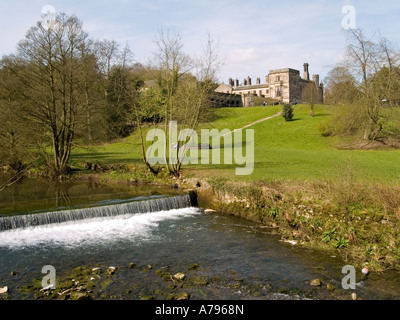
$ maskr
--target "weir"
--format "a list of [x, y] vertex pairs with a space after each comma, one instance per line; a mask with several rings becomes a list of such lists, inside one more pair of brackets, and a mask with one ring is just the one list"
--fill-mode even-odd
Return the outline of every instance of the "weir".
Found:
[[128, 214], [136, 214], [163, 211], [167, 211], [175, 209], [180, 209], [193, 206], [197, 206], [192, 194], [188, 195], [185, 195], [132, 202], [120, 204], [104, 206], [85, 208], [32, 214], [4, 217], [0, 218], [0, 231], [2, 231], [32, 227], [44, 225], [60, 223], [94, 218], [109, 217]]

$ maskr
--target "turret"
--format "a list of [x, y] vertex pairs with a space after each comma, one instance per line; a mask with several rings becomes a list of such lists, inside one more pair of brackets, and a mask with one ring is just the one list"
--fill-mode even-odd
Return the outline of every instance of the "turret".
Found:
[[303, 79], [308, 81], [310, 80], [309, 71], [309, 65], [310, 64], [306, 63], [304, 65], [304, 70]]

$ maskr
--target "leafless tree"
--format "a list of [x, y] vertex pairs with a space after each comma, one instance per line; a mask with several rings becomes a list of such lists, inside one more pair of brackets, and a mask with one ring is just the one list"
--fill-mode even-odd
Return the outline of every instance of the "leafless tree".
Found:
[[[384, 102], [389, 98], [382, 95], [384, 92], [388, 93], [393, 91], [394, 86], [398, 83], [399, 76], [398, 69], [398, 54], [386, 39], [379, 37], [377, 40], [373, 38], [367, 38], [361, 30], [357, 29], [356, 30], [350, 29], [348, 35], [348, 42], [346, 60], [348, 69], [353, 74], [362, 97], [357, 102], [359, 106], [359, 111], [365, 113], [366, 122], [362, 124], [363, 130], [363, 138], [366, 140], [377, 140], [384, 130], [384, 120], [380, 111], [386, 106]], [[385, 76], [378, 76], [386, 70]]]
[[83, 89], [85, 82], [82, 78], [82, 69], [85, 65], [85, 50], [87, 43], [87, 35], [83, 30], [81, 21], [74, 16], [68, 16], [62, 13], [57, 15], [50, 25], [40, 22], [28, 31], [24, 40], [19, 43], [14, 71], [18, 77], [23, 89], [21, 93], [27, 118], [43, 127], [43, 131], [51, 137], [52, 145], [52, 153], [51, 157], [46, 152], [42, 153], [53, 172], [54, 177], [61, 177], [65, 175], [68, 169], [68, 162], [70, 157], [75, 130], [77, 116], [85, 102]]
[[[169, 141], [169, 133], [168, 126], [171, 121], [176, 121], [181, 128], [189, 128], [195, 130], [200, 122], [206, 114], [210, 106], [209, 97], [214, 87], [219, 64], [216, 54], [217, 47], [211, 36], [208, 36], [207, 43], [203, 49], [203, 55], [197, 58], [192, 57], [185, 53], [182, 40], [180, 34], [172, 34], [168, 31], [160, 30], [155, 41], [156, 49], [154, 56], [154, 64], [153, 69], [157, 70], [156, 86], [162, 98], [157, 100], [161, 103], [159, 112], [162, 119], [166, 135], [167, 141]], [[183, 162], [186, 156], [188, 149], [189, 136], [186, 141], [178, 141], [177, 146], [171, 153], [167, 151], [173, 146], [165, 146], [164, 159], [168, 172], [177, 178], [179, 178]], [[158, 171], [151, 167], [145, 159], [145, 162], [151, 169], [153, 173]], [[176, 161], [169, 161], [171, 156]], [[145, 151], [143, 146], [143, 157]]]
[[302, 100], [308, 104], [309, 104], [310, 108], [310, 116], [314, 116], [314, 108], [315, 104], [320, 103], [322, 103], [322, 99], [321, 94], [319, 89], [316, 85], [315, 83], [308, 83], [305, 87], [302, 92]]

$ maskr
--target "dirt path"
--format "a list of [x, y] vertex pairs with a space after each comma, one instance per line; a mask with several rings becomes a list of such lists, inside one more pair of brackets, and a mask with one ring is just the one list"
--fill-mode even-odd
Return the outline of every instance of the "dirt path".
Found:
[[247, 125], [241, 128], [236, 129], [230, 132], [223, 135], [222, 137], [227, 136], [225, 135], [231, 134], [237, 131], [242, 130], [246, 128], [248, 128], [257, 124], [271, 119], [281, 115], [281, 112], [279, 112], [279, 113], [269, 117], [258, 120]]

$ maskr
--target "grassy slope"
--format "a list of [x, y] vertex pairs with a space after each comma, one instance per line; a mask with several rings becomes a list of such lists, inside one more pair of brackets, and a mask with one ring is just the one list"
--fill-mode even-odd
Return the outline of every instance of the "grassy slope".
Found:
[[[295, 112], [294, 122], [286, 122], [280, 116], [255, 125], [250, 128], [255, 130], [255, 170], [251, 176], [235, 177], [235, 165], [189, 165], [187, 173], [202, 177], [209, 177], [217, 175], [235, 179], [248, 181], [256, 179], [305, 180], [335, 179], [344, 175], [351, 175], [363, 180], [397, 181], [400, 176], [400, 151], [393, 150], [385, 151], [338, 150], [335, 146], [340, 142], [337, 138], [321, 136], [318, 131], [318, 126], [330, 116], [332, 106], [316, 106], [314, 118], [308, 115], [308, 107], [303, 105], [294, 106]], [[72, 159], [76, 161], [82, 161], [106, 163], [128, 163], [141, 164], [141, 151], [138, 132], [121, 142], [100, 146], [83, 148], [81, 147], [74, 150]], [[233, 129], [242, 127], [259, 119], [273, 115], [281, 110], [279, 106], [270, 106], [266, 107], [242, 108], [226, 108], [216, 110], [217, 118], [211, 124], [203, 124], [202, 128]]]
[[[307, 180], [332, 179], [340, 177], [345, 173], [361, 180], [374, 180], [397, 181], [400, 176], [400, 152], [395, 150], [385, 151], [338, 150], [336, 147], [340, 141], [337, 137], [321, 137], [317, 127], [324, 121], [329, 118], [332, 112], [331, 106], [316, 106], [314, 118], [308, 115], [309, 107], [302, 105], [294, 106], [295, 112], [294, 122], [285, 122], [282, 117], [277, 117], [255, 125], [251, 129], [255, 129], [255, 169], [252, 175], [241, 177], [234, 177], [234, 166], [219, 166], [223, 174], [227, 177], [250, 181], [256, 179]], [[219, 130], [224, 127], [218, 123], [223, 123], [226, 128], [234, 129], [243, 124], [231, 125], [227, 123], [248, 123], [254, 121], [254, 117], [257, 113], [259, 118], [274, 114], [278, 107], [270, 107], [245, 108], [230, 110], [222, 109], [217, 112], [228, 116], [213, 123]], [[200, 170], [198, 166], [192, 168], [202, 176], [213, 175], [213, 169], [203, 166]]]

